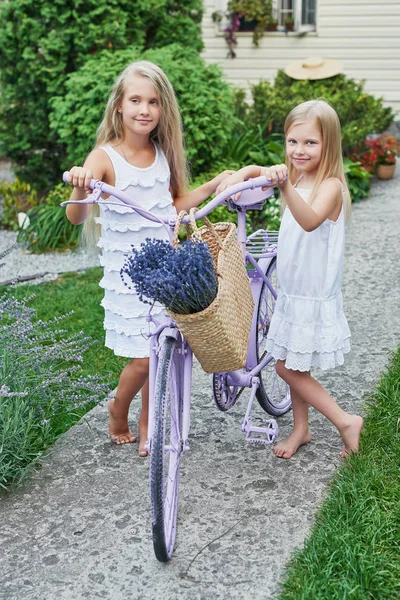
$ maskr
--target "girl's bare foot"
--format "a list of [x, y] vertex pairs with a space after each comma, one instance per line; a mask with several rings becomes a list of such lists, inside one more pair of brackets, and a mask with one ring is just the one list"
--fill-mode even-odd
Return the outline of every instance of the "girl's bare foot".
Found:
[[295, 430], [290, 434], [288, 438], [279, 443], [274, 447], [273, 451], [276, 456], [280, 458], [288, 459], [292, 457], [297, 451], [299, 447], [308, 443], [311, 442], [312, 437], [310, 432], [308, 428], [307, 429]]
[[109, 432], [110, 438], [113, 443], [118, 445], [136, 442], [136, 438], [129, 429], [127, 418], [126, 410], [120, 411], [115, 406], [115, 398], [111, 398], [108, 406], [109, 414]]
[[144, 419], [141, 414], [138, 425], [139, 435], [139, 455], [140, 457], [144, 457], [148, 456], [148, 453], [146, 449], [145, 450], [145, 445], [147, 440], [148, 432], [148, 425], [147, 420]]
[[347, 456], [358, 452], [359, 444], [359, 439], [360, 435], [363, 425], [363, 421], [362, 417], [355, 415], [349, 415], [349, 420], [344, 426], [339, 429], [339, 432], [345, 445], [344, 449], [340, 453], [340, 455], [343, 459]]

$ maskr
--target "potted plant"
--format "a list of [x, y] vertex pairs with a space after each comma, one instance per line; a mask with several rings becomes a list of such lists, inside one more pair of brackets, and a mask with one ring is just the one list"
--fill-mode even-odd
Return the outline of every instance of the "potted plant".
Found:
[[278, 23], [279, 22], [275, 19], [273, 19], [267, 24], [266, 29], [266, 30], [270, 32], [275, 31], [277, 31]]
[[394, 174], [396, 166], [396, 158], [399, 153], [399, 142], [394, 136], [385, 134], [378, 137], [374, 140], [369, 140], [366, 142], [376, 155], [376, 165], [375, 170], [376, 176], [380, 179], [391, 179]]
[[293, 31], [294, 29], [294, 18], [290, 16], [287, 16], [285, 20], [285, 29], [288, 33], [288, 31]]

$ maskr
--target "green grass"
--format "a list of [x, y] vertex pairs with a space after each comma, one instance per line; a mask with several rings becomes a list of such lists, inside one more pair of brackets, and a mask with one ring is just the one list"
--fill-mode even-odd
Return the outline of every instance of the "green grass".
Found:
[[315, 525], [303, 549], [297, 553], [289, 564], [287, 577], [278, 600], [394, 600], [400, 597], [400, 347], [388, 370], [367, 402], [367, 414], [359, 455], [348, 458], [333, 480], [329, 495], [317, 514]]
[[[100, 305], [104, 292], [98, 285], [104, 271], [100, 268], [91, 268], [82, 273], [68, 273], [61, 275], [55, 282], [49, 282], [38, 285], [22, 285], [14, 287], [13, 294], [16, 298], [21, 299], [34, 294], [35, 298], [30, 301], [29, 305], [37, 311], [37, 318], [45, 321], [65, 314], [73, 310], [74, 314], [62, 323], [62, 327], [67, 330], [69, 335], [82, 331], [99, 342], [85, 353], [82, 369], [82, 375], [103, 374], [110, 382], [110, 389], [116, 387], [121, 370], [127, 364], [127, 359], [116, 357], [112, 351], [104, 346], [105, 333], [103, 328], [104, 310]], [[56, 324], [53, 329], [60, 328]]]

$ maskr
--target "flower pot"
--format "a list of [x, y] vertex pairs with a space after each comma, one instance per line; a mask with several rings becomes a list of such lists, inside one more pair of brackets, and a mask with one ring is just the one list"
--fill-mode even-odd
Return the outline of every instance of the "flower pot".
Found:
[[394, 164], [389, 165], [379, 164], [376, 167], [376, 175], [379, 179], [383, 180], [387, 180], [393, 178], [396, 166], [395, 162]]

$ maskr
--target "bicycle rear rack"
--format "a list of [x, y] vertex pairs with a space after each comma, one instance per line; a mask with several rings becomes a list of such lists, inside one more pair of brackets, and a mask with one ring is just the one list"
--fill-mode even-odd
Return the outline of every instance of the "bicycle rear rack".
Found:
[[266, 419], [264, 422], [266, 426], [255, 426], [252, 422], [251, 413], [255, 396], [260, 383], [258, 377], [253, 377], [250, 398], [244, 419], [242, 426], [242, 430], [246, 435], [246, 441], [253, 443], [271, 444], [277, 439], [278, 433], [278, 425], [275, 419]]
[[249, 236], [246, 241], [246, 249], [248, 253], [255, 257], [262, 257], [270, 255], [276, 253], [278, 240], [278, 231], [269, 231], [260, 229]]

